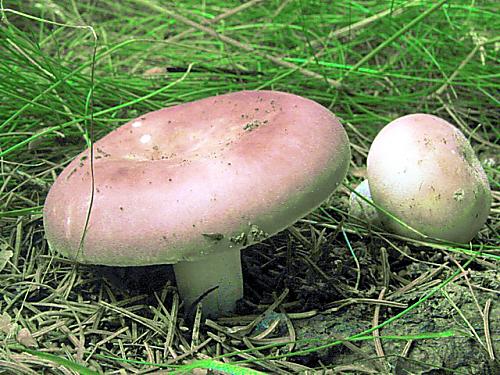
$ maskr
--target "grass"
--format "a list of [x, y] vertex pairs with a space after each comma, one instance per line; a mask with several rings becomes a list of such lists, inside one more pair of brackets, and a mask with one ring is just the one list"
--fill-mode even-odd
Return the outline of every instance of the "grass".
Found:
[[[63, 366], [79, 373], [146, 373], [156, 371], [155, 363], [182, 373], [198, 368], [223, 373], [304, 373], [316, 371], [386, 372], [400, 360], [415, 368], [466, 373], [482, 362], [495, 369], [495, 346], [498, 353], [498, 319], [493, 312], [498, 302], [498, 286], [500, 174], [498, 112], [500, 23], [494, 1], [349, 1], [327, 2], [307, 0], [189, 1], [166, 5], [158, 0], [92, 1], [3, 1], [0, 28], [0, 311], [0, 373], [66, 373]], [[66, 164], [94, 140], [142, 113], [218, 94], [247, 89], [273, 89], [299, 94], [322, 103], [340, 117], [349, 134], [353, 155], [345, 186], [319, 209], [284, 232], [244, 252], [247, 302], [238, 316], [211, 321], [198, 316], [192, 321], [185, 316], [171, 281], [145, 289], [140, 275], [103, 274], [104, 270], [77, 266], [49, 251], [45, 242], [41, 215], [45, 194]], [[469, 247], [409, 240], [362, 226], [347, 218], [347, 194], [363, 178], [370, 141], [385, 124], [401, 115], [417, 112], [433, 113], [454, 123], [470, 140], [487, 173], [494, 199], [489, 221]], [[426, 360], [413, 356], [420, 348], [465, 339], [479, 357], [463, 358], [469, 364], [453, 367], [430, 356]], [[355, 315], [358, 308], [374, 320], [366, 322], [360, 314], [353, 323], [362, 329], [314, 331], [312, 337], [298, 327], [332, 321], [347, 311]], [[417, 316], [439, 307], [454, 316], [432, 331], [404, 332]], [[124, 289], [117, 288], [113, 280], [129, 281]], [[475, 308], [470, 311], [460, 298], [467, 298]]]

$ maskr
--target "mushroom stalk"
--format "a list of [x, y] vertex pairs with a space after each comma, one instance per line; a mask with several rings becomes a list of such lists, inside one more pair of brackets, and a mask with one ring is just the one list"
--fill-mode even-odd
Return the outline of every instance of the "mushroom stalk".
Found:
[[223, 315], [233, 311], [237, 300], [243, 297], [243, 283], [240, 254], [240, 251], [236, 251], [232, 250], [212, 254], [195, 261], [183, 261], [173, 265], [178, 289], [180, 296], [184, 301], [186, 307], [190, 306], [203, 294], [214, 287], [219, 286], [202, 299], [203, 312], [209, 316], [214, 316]]

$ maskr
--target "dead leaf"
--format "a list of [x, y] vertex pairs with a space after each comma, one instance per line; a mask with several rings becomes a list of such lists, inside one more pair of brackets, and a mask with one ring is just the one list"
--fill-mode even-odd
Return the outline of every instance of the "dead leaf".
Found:
[[16, 337], [17, 342], [29, 348], [35, 347], [37, 346], [37, 342], [36, 341], [32, 336], [30, 332], [27, 328], [22, 328], [18, 333]]
[[7, 263], [14, 254], [11, 250], [0, 250], [0, 272], [4, 269]]
[[0, 317], [0, 331], [6, 334], [7, 335], [11, 332], [12, 328], [11, 318], [8, 314], [4, 312]]
[[351, 174], [355, 177], [362, 178], [366, 178], [367, 176], [367, 171], [366, 167], [357, 167], [351, 169]]
[[166, 70], [167, 69], [158, 67], [155, 67], [148, 69], [142, 73], [146, 76], [149, 76], [162, 75], [166, 74]]

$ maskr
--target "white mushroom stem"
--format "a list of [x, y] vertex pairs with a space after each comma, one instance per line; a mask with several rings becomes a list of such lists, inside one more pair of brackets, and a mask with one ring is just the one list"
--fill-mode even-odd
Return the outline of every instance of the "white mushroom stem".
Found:
[[181, 298], [184, 302], [186, 308], [188, 308], [203, 294], [214, 287], [219, 287], [202, 299], [203, 312], [209, 316], [214, 316], [223, 315], [233, 311], [237, 300], [243, 297], [243, 283], [240, 254], [240, 250], [233, 250], [221, 252], [206, 256], [199, 260], [193, 261], [184, 261], [173, 265], [178, 289]]

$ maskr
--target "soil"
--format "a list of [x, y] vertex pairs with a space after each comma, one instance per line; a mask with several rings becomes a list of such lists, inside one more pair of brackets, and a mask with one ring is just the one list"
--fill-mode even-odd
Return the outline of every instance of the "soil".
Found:
[[[380, 336], [398, 335], [417, 335], [422, 333], [441, 332], [451, 330], [457, 336], [435, 339], [426, 339], [414, 341], [407, 356], [402, 358], [402, 353], [407, 341], [381, 340], [386, 360], [380, 363], [389, 373], [400, 374], [500, 374], [499, 362], [490, 362], [485, 350], [472, 335], [469, 328], [447, 298], [439, 294], [400, 319], [380, 330]], [[356, 304], [330, 314], [317, 316], [310, 319], [297, 321], [295, 326], [298, 340], [305, 338], [323, 339], [327, 342], [335, 341], [335, 336], [348, 337], [371, 327], [374, 307]], [[316, 359], [309, 356], [304, 358], [304, 364], [319, 360], [324, 363], [334, 363], [339, 366], [356, 364], [367, 369], [374, 369], [373, 359], [377, 357], [372, 340], [355, 343], [365, 353], [365, 357], [342, 345], [316, 352]], [[483, 322], [480, 316], [475, 302], [472, 298], [467, 286], [453, 284], [445, 288], [449, 297], [472, 325], [479, 336], [484, 342]], [[492, 305], [490, 316], [490, 327], [495, 352], [499, 353], [500, 347], [498, 336], [500, 325], [500, 309], [497, 303]], [[419, 291], [406, 293], [399, 301], [415, 302], [423, 294]], [[486, 299], [491, 298], [491, 294], [476, 291], [475, 295], [480, 306], [484, 306]], [[391, 317], [397, 311], [389, 309], [380, 315], [380, 320]], [[494, 276], [490, 273], [476, 276], [489, 284]], [[298, 345], [297, 350], [305, 348], [309, 345]]]
[[[403, 242], [396, 244], [405, 254], [381, 246], [376, 240], [366, 241], [356, 240], [353, 234], [350, 243], [359, 263], [359, 272], [351, 254], [338, 232], [328, 234], [316, 249], [306, 249], [312, 245], [300, 237], [302, 229], [283, 232], [257, 245], [252, 246], [242, 252], [246, 299], [239, 306], [237, 315], [254, 314], [264, 305], [272, 303], [283, 290], [289, 290], [281, 312], [294, 313], [317, 311], [317, 315], [302, 319], [292, 319], [297, 341], [294, 351], [300, 351], [356, 334], [372, 327], [375, 305], [359, 298], [376, 300], [384, 286], [386, 290], [384, 299], [410, 306], [428, 293], [456, 270], [452, 257], [462, 264], [465, 258], [428, 248], [409, 249]], [[489, 320], [492, 346], [495, 353], [500, 353], [500, 306], [497, 298], [500, 282], [498, 271], [487, 262], [476, 262], [469, 268], [466, 279], [463, 275], [403, 316], [380, 330], [380, 336], [399, 336], [453, 331], [452, 337], [414, 340], [403, 356], [408, 340], [381, 339], [385, 356], [383, 360], [377, 358], [373, 340], [359, 341], [354, 343], [359, 349], [354, 350], [342, 344], [300, 355], [289, 357], [289, 361], [317, 369], [322, 364], [344, 370], [349, 373], [440, 374], [500, 374], [499, 362], [490, 361], [486, 350], [472, 333], [469, 323], [481, 341], [485, 343], [484, 323], [479, 310], [483, 311], [487, 300], [491, 301]], [[112, 284], [142, 292], [161, 286], [166, 279], [173, 280], [173, 274], [169, 266], [135, 268], [132, 278], [129, 269], [98, 268]], [[381, 323], [400, 312], [403, 308], [380, 306], [378, 323]], [[406, 284], [434, 271], [432, 275], [422, 283], [404, 292], [397, 292]], [[288, 335], [284, 319], [267, 338], [278, 338]], [[253, 333], [263, 330], [282, 313], [278, 310], [259, 324]], [[334, 304], [341, 299], [353, 302], [340, 307]], [[383, 252], [388, 253], [385, 266]], [[230, 326], [222, 320], [219, 324]], [[183, 316], [189, 323], [189, 315]]]

